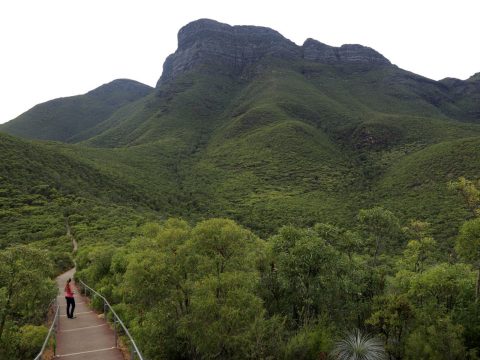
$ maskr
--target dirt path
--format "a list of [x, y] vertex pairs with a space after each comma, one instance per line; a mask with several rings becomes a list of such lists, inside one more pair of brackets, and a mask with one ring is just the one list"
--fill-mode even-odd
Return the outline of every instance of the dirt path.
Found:
[[73, 249], [73, 253], [74, 255], [77, 251], [78, 249], [78, 244], [75, 238], [72, 234], [71, 232], [71, 228], [69, 224], [68, 218], [65, 218], [66, 228], [66, 233], [67, 237], [71, 240]]
[[74, 285], [76, 306], [74, 314], [77, 318], [71, 319], [66, 318], [66, 302], [63, 295], [64, 291], [64, 287], [68, 278], [72, 278], [76, 269], [72, 269], [56, 278], [59, 290], [59, 294], [58, 298], [60, 306], [60, 317], [59, 326], [57, 334], [57, 354], [55, 359], [63, 358], [74, 360], [125, 360], [120, 350], [115, 347], [115, 339], [113, 331], [104, 319], [89, 308], [85, 299]]

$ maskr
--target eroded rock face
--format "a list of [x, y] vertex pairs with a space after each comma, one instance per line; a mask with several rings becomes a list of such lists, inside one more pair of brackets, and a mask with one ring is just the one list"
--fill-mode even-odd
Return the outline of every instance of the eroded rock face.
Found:
[[248, 26], [233, 26], [206, 19], [202, 19], [188, 24], [178, 32], [178, 50], [166, 59], [162, 76], [159, 84], [195, 67], [206, 64], [213, 65], [219, 65], [215, 68], [239, 74], [246, 66], [255, 62], [268, 55], [281, 58], [293, 58], [301, 56], [301, 51], [298, 46], [275, 31], [266, 27]]
[[190, 23], [179, 30], [178, 37], [178, 48], [175, 53], [169, 56], [164, 63], [163, 72], [157, 86], [191, 69], [207, 65], [210, 71], [221, 71], [230, 74], [240, 74], [248, 66], [267, 56], [283, 59], [302, 59], [330, 64], [345, 63], [358, 63], [382, 65], [390, 63], [387, 59], [373, 49], [359, 45], [343, 45], [339, 47], [333, 47], [312, 39], [308, 39], [303, 46], [299, 46], [284, 37], [276, 31], [269, 28], [256, 26], [232, 26], [207, 19], [201, 19]]
[[379, 53], [371, 48], [355, 44], [347, 44], [340, 47], [333, 47], [322, 43], [313, 39], [307, 39], [303, 46], [303, 57], [307, 60], [331, 64], [342, 62], [345, 63], [359, 63], [366, 64], [387, 65], [391, 64], [389, 60]]

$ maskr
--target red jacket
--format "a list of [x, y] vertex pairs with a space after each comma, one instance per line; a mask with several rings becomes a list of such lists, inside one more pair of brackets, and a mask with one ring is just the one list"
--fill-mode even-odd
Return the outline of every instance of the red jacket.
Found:
[[67, 283], [65, 287], [65, 297], [72, 298], [74, 297], [73, 292], [71, 288], [69, 283]]

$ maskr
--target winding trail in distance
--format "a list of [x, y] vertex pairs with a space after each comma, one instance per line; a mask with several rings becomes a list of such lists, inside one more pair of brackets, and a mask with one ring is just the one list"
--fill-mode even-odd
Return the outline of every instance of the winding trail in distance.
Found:
[[68, 218], [65, 218], [66, 228], [66, 236], [71, 240], [73, 249], [73, 254], [75, 254], [77, 252], [78, 248], [78, 244], [75, 238], [72, 234], [71, 232], [71, 228], [69, 223]]

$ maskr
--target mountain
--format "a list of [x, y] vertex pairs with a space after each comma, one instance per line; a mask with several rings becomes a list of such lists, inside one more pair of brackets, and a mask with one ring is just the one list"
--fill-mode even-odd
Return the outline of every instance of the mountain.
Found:
[[67, 142], [75, 142], [85, 137], [95, 134], [94, 128], [109, 117], [117, 110], [123, 106], [147, 95], [152, 92], [152, 88], [148, 86], [135, 81], [124, 79], [119, 79], [103, 85], [83, 95], [74, 96], [52, 100], [38, 105], [12, 120], [0, 126], [0, 130], [16, 136], [33, 139], [52, 140]]
[[[374, 49], [354, 44], [333, 47], [309, 38], [300, 47], [272, 29], [253, 26], [232, 26], [205, 19], [189, 23], [178, 32], [178, 49], [167, 58], [155, 90], [129, 80], [115, 81], [80, 97], [61, 99], [39, 105], [0, 129], [14, 135], [0, 134], [0, 254], [11, 259], [9, 245], [24, 244], [47, 251], [59, 274], [73, 266], [72, 245], [76, 239], [80, 250], [74, 255], [77, 275], [111, 300], [147, 357], [151, 359], [176, 358], [325, 358], [342, 331], [354, 327], [366, 328], [385, 342], [390, 358], [441, 358], [441, 351], [431, 352], [440, 343], [455, 349], [446, 356], [459, 359], [478, 353], [479, 325], [475, 289], [476, 271], [471, 253], [476, 223], [461, 196], [446, 185], [462, 176], [477, 181], [480, 173], [479, 74], [465, 80], [449, 78], [437, 82], [401, 69]], [[16, 300], [25, 297], [20, 286], [7, 322], [5, 344], [18, 345], [17, 358], [27, 358], [23, 344], [42, 328], [25, 324], [28, 313], [44, 297], [41, 290], [31, 303]], [[28, 262], [22, 262], [19, 270], [28, 277]], [[29, 130], [15, 137], [14, 128]], [[205, 328], [218, 330], [203, 335]]]
[[[435, 234], [446, 248], [467, 212], [457, 195], [447, 191], [446, 183], [459, 176], [477, 177], [480, 169], [477, 152], [480, 141], [479, 84], [478, 75], [466, 80], [448, 79], [434, 81], [399, 68], [375, 50], [361, 45], [330, 46], [310, 38], [300, 47], [272, 29], [254, 26], [233, 26], [202, 18], [183, 27], [178, 33], [178, 50], [167, 58], [155, 90], [128, 81], [137, 92], [123, 103], [119, 101], [101, 116], [85, 116], [77, 112], [74, 122], [61, 116], [67, 108], [63, 99], [47, 102], [51, 120], [42, 128], [42, 115], [32, 109], [0, 129], [15, 135], [14, 125], [22, 123], [42, 139], [59, 140], [77, 144], [35, 143], [38, 148], [47, 148], [66, 159], [72, 159], [72, 167], [83, 166], [113, 182], [109, 204], [119, 204], [164, 217], [174, 215], [193, 220], [215, 216], [230, 217], [266, 236], [284, 224], [311, 225], [316, 222], [352, 223], [359, 209], [380, 205], [395, 211], [402, 220], [416, 218], [432, 222]], [[81, 184], [85, 198], [96, 199], [96, 192]], [[98, 102], [93, 106], [85, 105], [84, 112], [90, 114], [103, 108]], [[114, 196], [119, 185], [127, 202]], [[89, 93], [78, 99], [91, 99]]]
[[468, 121], [477, 122], [480, 117], [480, 72], [463, 81], [458, 79], [449, 78], [441, 80], [440, 83], [445, 86], [446, 89], [450, 98], [451, 103], [460, 111], [460, 117]]

